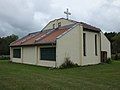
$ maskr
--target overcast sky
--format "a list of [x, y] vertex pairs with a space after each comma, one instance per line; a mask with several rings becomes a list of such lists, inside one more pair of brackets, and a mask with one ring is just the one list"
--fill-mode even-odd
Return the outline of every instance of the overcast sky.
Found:
[[116, 32], [120, 31], [120, 0], [0, 0], [0, 36], [4, 36], [14, 34], [19, 35], [20, 37], [25, 35], [31, 32], [40, 31], [49, 21], [54, 19], [56, 18], [67, 17], [63, 14], [67, 7], [68, 8], [72, 14], [70, 17], [70, 19], [76, 20], [78, 21], [82, 21], [100, 28], [105, 32], [116, 31]]

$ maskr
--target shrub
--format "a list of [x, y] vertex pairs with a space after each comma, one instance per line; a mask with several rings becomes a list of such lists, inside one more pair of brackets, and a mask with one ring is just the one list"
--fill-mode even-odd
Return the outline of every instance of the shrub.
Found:
[[120, 53], [116, 54], [112, 54], [112, 59], [115, 60], [120, 60]]
[[70, 59], [68, 56], [66, 59], [65, 57], [65, 62], [58, 68], [66, 68], [77, 67], [78, 65], [79, 64], [74, 64]]
[[115, 55], [115, 60], [118, 60], [118, 54]]
[[10, 56], [8, 55], [2, 55], [1, 57], [0, 55], [0, 60], [9, 60], [10, 58]]
[[110, 59], [109, 57], [106, 61], [106, 63], [110, 64], [111, 63], [112, 63], [111, 57]]

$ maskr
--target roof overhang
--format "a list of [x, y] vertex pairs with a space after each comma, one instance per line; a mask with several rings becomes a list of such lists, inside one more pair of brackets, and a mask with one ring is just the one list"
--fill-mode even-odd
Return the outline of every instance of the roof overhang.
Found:
[[38, 44], [34, 44], [22, 45], [15, 45], [17, 46], [13, 45], [15, 46], [9, 46], [12, 47], [19, 47], [32, 46], [51, 46], [56, 45], [55, 41], [54, 43], [44, 43]]

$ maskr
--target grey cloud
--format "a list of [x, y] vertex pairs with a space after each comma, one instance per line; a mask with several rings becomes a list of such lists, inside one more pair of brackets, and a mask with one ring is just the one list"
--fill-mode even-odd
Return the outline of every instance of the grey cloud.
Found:
[[90, 22], [95, 25], [99, 27], [104, 31], [109, 31], [107, 32], [115, 31], [119, 32], [120, 30], [119, 23], [120, 25], [120, 7], [116, 5], [115, 5], [113, 0], [109, 1], [106, 1], [108, 2], [102, 5], [93, 12], [89, 19], [89, 23]]
[[118, 0], [83, 0], [43, 0], [45, 1], [41, 0], [0, 0], [0, 36], [4, 36], [12, 34], [16, 34], [20, 36], [23, 36], [29, 33], [30, 32], [38, 31], [42, 29], [46, 23], [47, 24], [51, 19], [62, 17], [65, 17], [64, 12], [63, 14], [64, 11], [67, 7], [71, 9], [70, 10], [72, 14], [70, 18], [73, 19], [80, 21], [84, 21], [88, 23], [99, 27], [105, 31], [120, 31], [119, 22], [120, 24], [120, 1]]

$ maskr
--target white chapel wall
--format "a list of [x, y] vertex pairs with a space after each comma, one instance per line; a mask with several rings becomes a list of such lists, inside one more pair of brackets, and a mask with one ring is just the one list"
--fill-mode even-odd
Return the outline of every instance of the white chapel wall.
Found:
[[76, 64], [80, 65], [80, 37], [79, 33], [80, 29], [79, 25], [77, 26], [67, 33], [61, 37], [57, 39], [56, 52], [56, 62], [58, 67], [62, 64], [64, 63], [66, 57], [67, 58], [68, 58], [68, 56], [73, 63], [78, 63]]
[[[82, 65], [96, 64], [100, 63], [100, 34], [98, 33], [86, 31], [83, 31], [83, 33], [86, 33], [86, 56], [83, 55], [83, 54], [82, 52], [83, 57]], [[95, 35], [97, 35], [97, 57], [95, 54]]]
[[28, 47], [23, 47], [23, 63], [27, 64], [31, 64], [35, 65], [36, 63], [36, 59], [35, 46], [26, 46]]
[[101, 51], [107, 51], [107, 58], [111, 58], [111, 43], [110, 42], [106, 37], [102, 31], [101, 34]]

